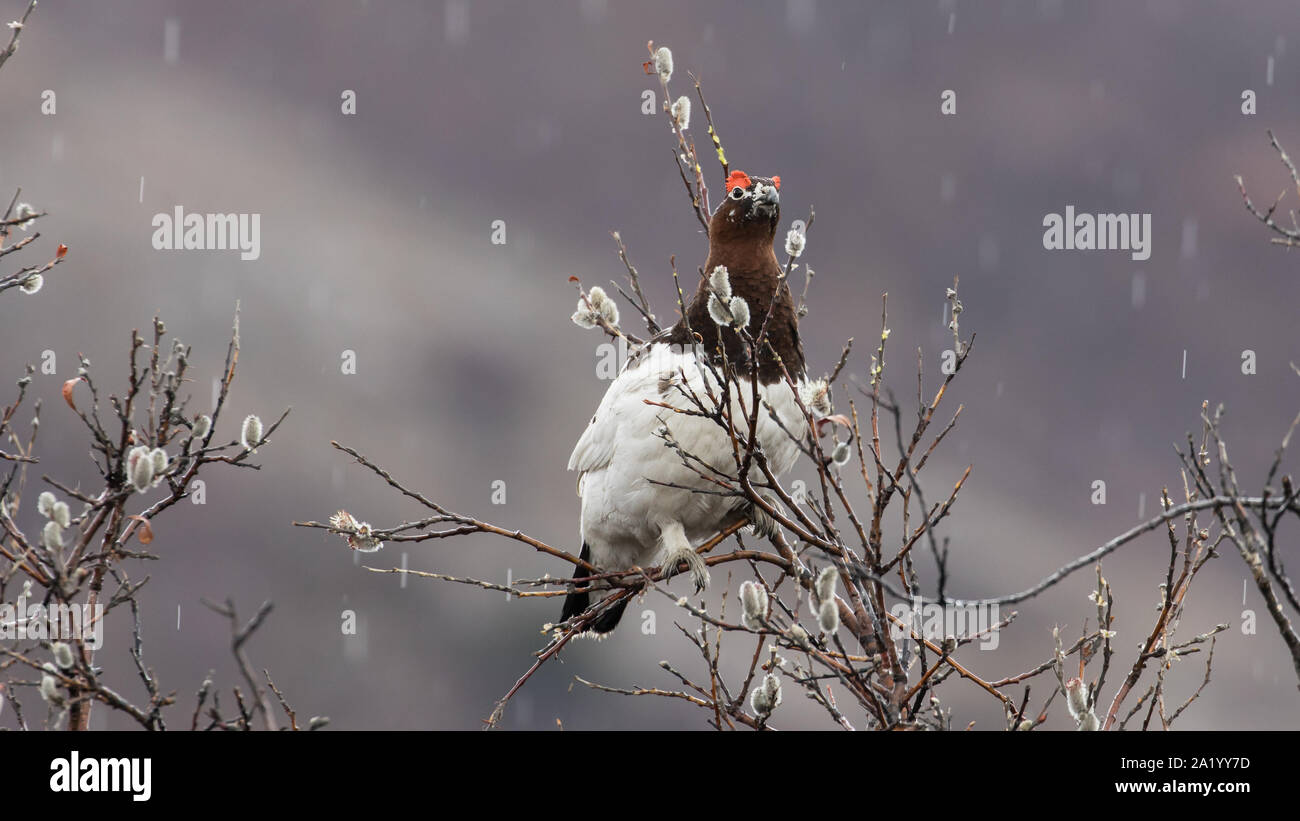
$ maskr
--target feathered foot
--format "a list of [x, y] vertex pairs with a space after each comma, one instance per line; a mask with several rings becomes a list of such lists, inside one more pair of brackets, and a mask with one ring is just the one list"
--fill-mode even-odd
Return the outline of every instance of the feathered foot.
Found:
[[[751, 502], [747, 507], [747, 512], [751, 527], [755, 534], [764, 539], [769, 539], [780, 533], [780, 527], [776, 520], [758, 505]], [[761, 496], [769, 506], [778, 509], [777, 501], [774, 495], [765, 493]]]
[[702, 556], [696, 552], [686, 537], [682, 527], [678, 522], [673, 522], [663, 528], [661, 535], [664, 551], [664, 560], [661, 566], [667, 575], [665, 580], [674, 573], [679, 562], [685, 561], [698, 594], [708, 587], [710, 579], [709, 572]]

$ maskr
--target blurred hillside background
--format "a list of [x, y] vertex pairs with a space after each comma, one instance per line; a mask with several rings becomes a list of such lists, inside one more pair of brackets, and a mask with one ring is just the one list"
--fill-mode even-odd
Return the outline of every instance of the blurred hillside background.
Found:
[[[50, 212], [38, 230], [72, 250], [38, 295], [0, 298], [0, 402], [10, 402], [23, 365], [55, 350], [59, 373], [35, 378], [45, 405], [41, 473], [93, 483], [84, 430], [58, 397], [84, 351], [104, 391], [122, 389], [129, 335], [157, 313], [195, 350], [196, 374], [217, 375], [237, 300], [242, 307], [242, 352], [228, 420], [294, 410], [262, 456], [263, 471], [211, 471], [205, 506], [182, 505], [158, 520], [145, 603], [146, 660], [187, 711], [209, 668], [225, 688], [236, 682], [225, 623], [197, 602], [232, 595], [248, 614], [266, 598], [277, 607], [248, 649], [302, 715], [330, 715], [336, 728], [475, 728], [530, 662], [560, 604], [365, 571], [358, 564], [408, 567], [497, 579], [568, 573], [566, 566], [488, 536], [394, 547], [357, 561], [339, 538], [289, 525], [345, 509], [379, 526], [420, 512], [328, 444], [332, 438], [356, 447], [435, 500], [576, 551], [578, 502], [565, 461], [607, 385], [595, 376], [601, 335], [574, 327], [572, 274], [588, 285], [624, 280], [609, 231], [619, 230], [661, 319], [674, 316], [669, 255], [691, 279], [707, 248], [673, 165], [667, 121], [641, 114], [647, 39], [674, 49], [674, 94], [688, 93], [686, 70], [699, 74], [733, 167], [782, 177], [783, 227], [817, 209], [804, 260], [816, 270], [803, 335], [812, 371], [828, 371], [849, 335], [859, 340], [848, 371], [865, 375], [886, 290], [892, 331], [886, 376], [903, 398], [913, 391], [917, 345], [933, 386], [947, 332], [943, 290], [960, 274], [964, 327], [978, 339], [950, 401], [966, 404], [959, 425], [927, 470], [933, 498], [975, 465], [944, 532], [952, 538], [952, 596], [977, 597], [1018, 591], [1154, 513], [1162, 486], [1182, 493], [1174, 447], [1199, 426], [1200, 402], [1227, 403], [1227, 440], [1244, 487], [1253, 492], [1299, 404], [1299, 266], [1242, 207], [1234, 173], [1265, 206], [1290, 183], [1264, 132], [1300, 152], [1300, 22], [1292, 3], [1119, 2], [601, 2], [41, 2], [0, 79], [0, 190]], [[703, 727], [690, 705], [588, 692], [573, 675], [617, 686], [671, 684], [659, 659], [698, 669], [667, 600], [651, 595], [658, 634], [641, 636], [634, 621], [605, 643], [579, 642], [523, 689], [504, 720], [511, 729]], [[1216, 649], [1213, 682], [1180, 722], [1183, 728], [1300, 728], [1293, 669], [1239, 558], [1229, 547], [1191, 590], [1184, 636], [1230, 622]], [[1095, 578], [1085, 569], [1020, 610], [995, 652], [963, 651], [971, 668], [990, 677], [1014, 675], [1051, 656], [1053, 626], [1079, 636]], [[1107, 558], [1123, 666], [1149, 630], [1169, 548], [1159, 531]], [[1045, 252], [1042, 218], [1071, 204], [1080, 212], [1151, 212], [1154, 253], [1142, 263], [1123, 252]], [[261, 213], [261, 259], [243, 262], [235, 252], [154, 251], [150, 218], [180, 205], [188, 211]], [[1001, 729], [1000, 709], [986, 694], [957, 682], [940, 692], [961, 725]], [[101, 653], [111, 684], [139, 695], [117, 620]], [[1203, 655], [1175, 669], [1170, 699], [1186, 697], [1201, 680]], [[777, 726], [820, 726], [819, 707], [788, 700]], [[1260, 614], [1257, 636], [1239, 630], [1244, 607]], [[342, 611], [357, 612], [359, 635], [341, 635]], [[97, 706], [93, 727], [129, 726]], [[944, 89], [957, 92], [957, 115], [939, 113]], [[1241, 374], [1242, 350], [1257, 352], [1258, 374]], [[704, 156], [707, 139], [698, 105], [691, 125]], [[1241, 114], [1242, 90], [1258, 94], [1258, 114]], [[2, 0], [3, 20], [20, 17], [26, 2]], [[44, 89], [57, 92], [57, 114], [40, 114]], [[490, 243], [492, 221], [506, 221], [507, 244]], [[356, 351], [357, 374], [340, 373], [342, 351]], [[356, 115], [339, 111], [344, 89], [357, 92]], [[1090, 503], [1096, 479], [1107, 482], [1107, 504]], [[494, 481], [505, 482], [506, 504], [492, 505]], [[1072, 727], [1058, 699], [1053, 727]]]

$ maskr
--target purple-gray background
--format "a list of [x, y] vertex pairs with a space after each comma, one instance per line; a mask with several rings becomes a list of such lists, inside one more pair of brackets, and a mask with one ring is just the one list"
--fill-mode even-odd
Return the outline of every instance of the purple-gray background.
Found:
[[[103, 386], [121, 390], [129, 331], [157, 313], [196, 351], [196, 408], [205, 410], [237, 299], [242, 304], [242, 354], [228, 426], [252, 411], [267, 419], [294, 406], [257, 472], [210, 472], [205, 506], [182, 505], [159, 520], [144, 598], [147, 659], [187, 710], [208, 668], [226, 688], [236, 683], [223, 622], [197, 601], [234, 595], [246, 613], [269, 597], [277, 608], [249, 648], [303, 715], [327, 714], [342, 728], [474, 728], [525, 668], [559, 602], [507, 602], [502, 594], [365, 572], [338, 538], [289, 526], [344, 508], [377, 525], [421, 514], [329, 445], [332, 438], [355, 446], [434, 499], [576, 550], [578, 501], [565, 460], [606, 385], [596, 378], [598, 333], [574, 327], [572, 274], [588, 285], [623, 279], [609, 231], [620, 230], [661, 318], [673, 315], [668, 256], [693, 273], [707, 247], [673, 170], [667, 122], [640, 114], [646, 40], [674, 49], [674, 94], [687, 93], [686, 70], [700, 75], [733, 167], [783, 176], [783, 223], [817, 209], [805, 259], [817, 272], [803, 333], [812, 371], [828, 370], [847, 336], [859, 339], [849, 370], [865, 374], [883, 292], [890, 293], [890, 381], [903, 396], [913, 391], [915, 348], [923, 345], [931, 384], [944, 347], [943, 290], [958, 274], [976, 349], [948, 401], [966, 403], [960, 425], [929, 467], [928, 495], [938, 497], [969, 463], [975, 468], [945, 529], [953, 542], [953, 595], [972, 597], [1016, 591], [1137, 522], [1140, 493], [1150, 516], [1162, 486], [1182, 488], [1172, 446], [1198, 425], [1201, 400], [1227, 403], [1227, 437], [1240, 475], [1252, 491], [1300, 402], [1295, 324], [1300, 268], [1243, 209], [1231, 175], [1240, 173], [1265, 205], [1289, 183], [1264, 130], [1300, 152], [1300, 22], [1291, 3], [1060, 2], [890, 3], [360, 2], [42, 2], [0, 78], [0, 186], [49, 211], [39, 230], [73, 250], [35, 297], [9, 292], [0, 302], [0, 369], [6, 386], [49, 348], [60, 368], [34, 385], [46, 403], [41, 470], [91, 484], [84, 434], [57, 394], [85, 351]], [[578, 644], [525, 688], [507, 715], [507, 728], [703, 727], [694, 707], [570, 689], [573, 674], [615, 685], [672, 685], [658, 659], [699, 672], [666, 598], [649, 596], [659, 632], [644, 637], [633, 619], [608, 642]], [[1298, 727], [1294, 672], [1252, 586], [1245, 603], [1260, 616], [1259, 635], [1241, 635], [1244, 564], [1227, 551], [1192, 589], [1182, 630], [1187, 638], [1225, 620], [1212, 684], [1181, 726], [1215, 728]], [[987, 677], [1009, 676], [1051, 656], [1053, 624], [1076, 636], [1093, 609], [1087, 569], [1021, 610], [996, 652], [963, 651], [962, 660]], [[1117, 663], [1126, 666], [1151, 625], [1168, 544], [1155, 532], [1105, 562], [1117, 599]], [[1151, 212], [1154, 254], [1143, 263], [1122, 252], [1045, 252], [1041, 219], [1069, 204], [1084, 212]], [[242, 263], [235, 252], [153, 251], [150, 218], [179, 204], [188, 211], [261, 213], [261, 259]], [[566, 569], [498, 538], [480, 537], [407, 546], [409, 567], [504, 580]], [[972, 686], [954, 682], [941, 691], [959, 726], [1002, 727], [997, 704]], [[139, 696], [117, 620], [101, 653], [112, 682]], [[1181, 701], [1201, 680], [1203, 655], [1175, 666], [1169, 699]], [[812, 726], [822, 719], [803, 699], [787, 698], [785, 726]], [[164, 59], [165, 20], [179, 23], [178, 60]], [[361, 563], [400, 565], [402, 548], [390, 548]], [[357, 612], [359, 635], [340, 635], [343, 610]], [[957, 115], [940, 115], [942, 90], [957, 91]], [[1242, 350], [1258, 352], [1258, 374], [1241, 374]], [[1258, 92], [1258, 115], [1240, 113], [1245, 88]], [[357, 91], [356, 116], [339, 112], [343, 89]], [[40, 114], [42, 90], [57, 92], [57, 115]], [[1094, 480], [1107, 481], [1107, 505], [1089, 503]], [[343, 350], [357, 352], [358, 373], [340, 374]], [[508, 243], [490, 244], [492, 221], [506, 221]], [[506, 482], [506, 505], [491, 504], [493, 481]], [[25, 2], [3, 0], [4, 20], [19, 17]], [[124, 726], [98, 707], [93, 727]], [[698, 105], [692, 131], [706, 144]], [[1132, 298], [1140, 271], [1146, 299]]]

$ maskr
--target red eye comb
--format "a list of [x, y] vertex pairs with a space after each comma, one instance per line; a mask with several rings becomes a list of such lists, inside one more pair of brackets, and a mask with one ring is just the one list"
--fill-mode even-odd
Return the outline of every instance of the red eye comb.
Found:
[[775, 175], [771, 178], [776, 189], [779, 191], [781, 184], [780, 176]]
[[733, 170], [727, 178], [726, 185], [728, 191], [732, 190], [737, 187], [748, 189], [752, 183], [748, 175], [741, 171], [737, 170]]

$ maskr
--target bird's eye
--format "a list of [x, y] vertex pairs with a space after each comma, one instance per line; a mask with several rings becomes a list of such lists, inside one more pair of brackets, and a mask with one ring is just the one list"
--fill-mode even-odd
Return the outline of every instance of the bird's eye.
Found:
[[730, 195], [731, 198], [737, 200], [741, 199], [745, 194], [745, 189], [739, 186], [737, 186], [731, 190]]

